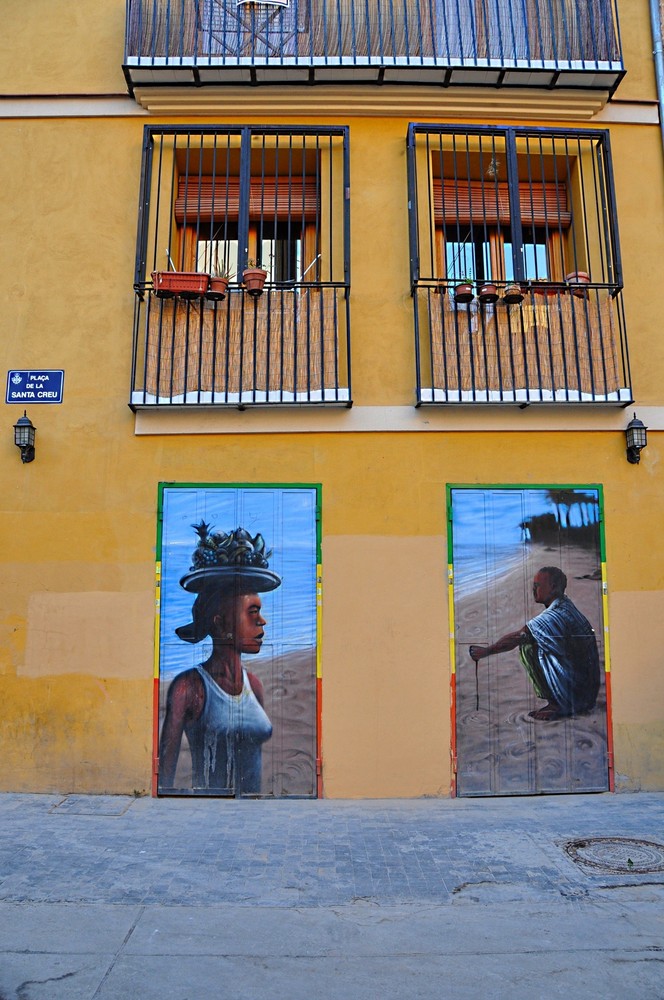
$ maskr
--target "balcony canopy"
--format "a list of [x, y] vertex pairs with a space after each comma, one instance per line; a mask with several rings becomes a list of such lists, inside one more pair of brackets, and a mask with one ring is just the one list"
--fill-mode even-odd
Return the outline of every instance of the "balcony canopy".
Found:
[[232, 84], [334, 84], [345, 83], [426, 84], [445, 87], [469, 87], [573, 89], [613, 92], [624, 72], [615, 0], [430, 0], [270, 0], [266, 2], [238, 2], [234, 0], [127, 0], [126, 46], [124, 68], [130, 92], [143, 88], [205, 87]]

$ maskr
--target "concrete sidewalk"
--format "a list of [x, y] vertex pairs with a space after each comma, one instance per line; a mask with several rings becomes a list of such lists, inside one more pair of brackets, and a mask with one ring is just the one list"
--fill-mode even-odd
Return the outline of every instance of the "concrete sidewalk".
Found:
[[0, 794], [0, 1000], [157, 1000], [416, 1000], [420, 998], [615, 998], [619, 1000], [664, 998], [664, 793], [467, 800], [311, 801], [244, 801]]

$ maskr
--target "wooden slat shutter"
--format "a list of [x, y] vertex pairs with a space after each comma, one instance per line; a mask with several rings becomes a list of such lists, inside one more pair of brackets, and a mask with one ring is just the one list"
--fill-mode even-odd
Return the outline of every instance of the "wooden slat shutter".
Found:
[[[510, 206], [507, 182], [487, 183], [480, 181], [434, 179], [433, 184], [435, 223], [439, 225], [452, 222], [497, 225], [508, 226], [510, 222]], [[519, 187], [521, 223], [535, 226], [568, 227], [571, 223], [571, 213], [568, 206], [567, 192], [564, 184], [521, 183]]]
[[[316, 178], [284, 177], [252, 178], [250, 184], [250, 219], [263, 219], [315, 221], [318, 215], [319, 202]], [[240, 181], [238, 177], [192, 177], [180, 176], [178, 184], [178, 193], [175, 204], [175, 219], [179, 223], [209, 222], [226, 218], [237, 219], [239, 210]]]

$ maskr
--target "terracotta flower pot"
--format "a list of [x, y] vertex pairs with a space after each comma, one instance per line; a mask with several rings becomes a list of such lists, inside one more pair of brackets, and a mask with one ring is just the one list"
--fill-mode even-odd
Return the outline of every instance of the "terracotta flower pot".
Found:
[[493, 282], [483, 282], [479, 289], [478, 296], [479, 300], [484, 303], [495, 303], [499, 297], [497, 287]]
[[531, 286], [532, 292], [536, 295], [551, 297], [559, 296], [560, 292], [560, 289], [551, 285], [546, 279], [537, 279], [532, 282]]
[[468, 282], [462, 282], [455, 285], [454, 294], [455, 300], [460, 303], [468, 303], [472, 301], [474, 294], [473, 285]]
[[228, 290], [229, 278], [218, 276], [210, 276], [210, 279], [208, 289], [206, 293], [206, 298], [215, 301], [220, 301], [224, 299]]
[[261, 268], [255, 267], [251, 267], [243, 270], [243, 283], [247, 292], [253, 296], [257, 296], [261, 294], [267, 277], [267, 272]]
[[586, 298], [588, 294], [588, 290], [583, 286], [590, 283], [590, 277], [587, 272], [579, 271], [575, 271], [565, 275], [565, 281], [574, 286], [571, 290], [573, 295], [580, 298]]
[[204, 297], [209, 283], [209, 274], [194, 272], [158, 271], [152, 273], [152, 279], [155, 294], [159, 297], [172, 297], [176, 295], [191, 299]]
[[523, 302], [524, 295], [521, 286], [517, 283], [510, 283], [504, 288], [503, 299], [506, 304], [517, 304]]

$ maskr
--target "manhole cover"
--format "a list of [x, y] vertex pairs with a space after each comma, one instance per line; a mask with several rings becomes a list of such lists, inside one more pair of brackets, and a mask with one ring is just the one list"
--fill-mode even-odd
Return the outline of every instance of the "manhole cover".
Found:
[[564, 849], [573, 861], [581, 866], [604, 872], [618, 874], [644, 874], [656, 872], [664, 872], [664, 845], [646, 840], [615, 837], [617, 838], [597, 838], [581, 839], [566, 843]]

